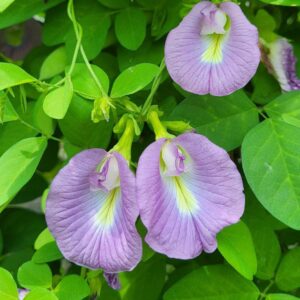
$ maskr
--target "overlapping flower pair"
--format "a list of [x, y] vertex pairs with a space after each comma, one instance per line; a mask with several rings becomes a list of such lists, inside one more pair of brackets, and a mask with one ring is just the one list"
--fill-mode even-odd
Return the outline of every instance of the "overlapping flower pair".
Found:
[[[242, 181], [235, 165], [226, 152], [203, 136], [192, 132], [186, 133], [173, 138], [168, 138], [169, 134], [162, 132], [162, 128], [155, 125], [159, 120], [156, 112], [152, 112], [150, 118], [158, 139], [145, 149], [139, 160], [135, 177], [129, 166], [129, 162], [116, 150], [108, 152], [102, 149], [92, 149], [84, 151], [73, 157], [53, 180], [47, 202], [46, 216], [48, 225], [65, 257], [74, 263], [93, 269], [101, 268], [108, 273], [114, 273], [132, 270], [142, 258], [142, 240], [134, 226], [139, 214], [148, 231], [145, 240], [154, 250], [174, 258], [187, 259], [198, 256], [202, 251], [211, 252], [216, 249], [216, 235], [223, 227], [238, 221], [244, 209], [244, 198]], [[128, 119], [126, 126], [133, 129], [132, 121]]]

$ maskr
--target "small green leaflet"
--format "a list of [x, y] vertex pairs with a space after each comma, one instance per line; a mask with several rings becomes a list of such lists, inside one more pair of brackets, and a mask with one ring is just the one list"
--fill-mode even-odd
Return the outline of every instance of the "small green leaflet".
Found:
[[[40, 13], [64, 1], [65, 0], [53, 0], [49, 1], [33, 0], [14, 0], [12, 4], [4, 11], [1, 13], [0, 22], [0, 29], [2, 29], [29, 19], [35, 15]], [[2, 4], [3, 0], [0, 1]]]
[[44, 245], [36, 251], [32, 258], [33, 262], [40, 264], [41, 263], [46, 263], [58, 260], [59, 260], [64, 257], [63, 256], [60, 251], [55, 241], [54, 241]]
[[3, 91], [0, 91], [0, 123], [4, 123], [6, 122], [18, 120], [18, 115], [15, 110], [8, 98], [7, 94]]
[[[102, 95], [100, 88], [98, 87], [87, 66], [81, 63], [76, 64], [71, 76], [71, 78], [73, 85], [74, 92], [75, 92], [84, 97], [88, 99], [95, 99], [101, 97]], [[108, 93], [109, 85], [109, 79], [106, 73], [102, 69], [95, 65], [91, 65], [91, 67], [97, 77], [103, 88], [106, 93]]]
[[225, 228], [219, 233], [217, 237], [218, 245], [218, 249], [220, 252], [228, 262], [231, 265], [242, 275], [249, 280], [253, 280], [252, 279], [257, 270], [257, 260], [254, 246], [251, 234], [246, 224], [241, 221], [238, 223]]
[[31, 289], [37, 287], [50, 288], [52, 285], [52, 273], [50, 267], [46, 264], [37, 264], [32, 261], [28, 261], [21, 266], [20, 267], [17, 275], [18, 281], [21, 286], [25, 288]]
[[10, 63], [6, 63], [0, 62], [0, 90], [1, 90], [18, 85], [20, 85], [31, 82], [37, 81], [37, 79], [36, 79], [26, 72], [21, 68], [16, 65]]
[[68, 275], [63, 278], [61, 282], [57, 285], [54, 291], [57, 296], [60, 300], [81, 300], [88, 296], [90, 294], [90, 290], [89, 286], [85, 280], [81, 277], [77, 275]]
[[41, 248], [43, 246], [51, 242], [54, 242], [54, 238], [47, 227], [41, 232], [35, 241], [34, 246], [35, 250], [37, 250]]
[[9, 7], [15, 0], [1, 0], [0, 5], [0, 13], [1, 13]]
[[58, 299], [54, 293], [55, 292], [50, 291], [45, 288], [36, 287], [29, 292], [24, 299], [25, 300], [58, 300]]
[[112, 98], [117, 98], [133, 94], [137, 92], [147, 86], [155, 77], [159, 72], [159, 67], [153, 64], [147, 63], [143, 63], [130, 67], [123, 71], [116, 79], [113, 84], [111, 95]]
[[279, 265], [275, 279], [275, 281], [280, 290], [285, 291], [290, 291], [300, 287], [300, 268], [299, 264], [300, 258], [300, 247], [297, 247], [293, 249], [288, 251], [283, 258]]
[[270, 117], [274, 119], [278, 119], [295, 126], [300, 127], [300, 92], [298, 91], [290, 91], [292, 92], [285, 93], [275, 99], [264, 107], [265, 110]]
[[44, 60], [44, 61], [41, 67], [40, 74], [40, 79], [42, 80], [50, 78], [55, 76], [61, 73], [65, 70], [67, 63], [67, 57], [65, 47], [60, 47], [56, 49]]
[[52, 91], [45, 97], [43, 105], [43, 108], [46, 114], [52, 118], [57, 119], [63, 119], [66, 114], [72, 99], [73, 95], [73, 90], [72, 83], [69, 77], [68, 76], [65, 83], [63, 86], [59, 87]]
[[19, 300], [17, 286], [11, 274], [6, 269], [0, 268], [0, 300]]
[[15, 144], [4, 153], [0, 158], [0, 173], [3, 174], [0, 179], [0, 205], [4, 204], [11, 200], [15, 195], [30, 179], [34, 173], [47, 145], [47, 139], [43, 137], [36, 138], [35, 137], [31, 138], [25, 139]]
[[117, 38], [121, 44], [121, 45], [130, 50], [135, 50], [139, 48], [142, 44], [146, 36], [146, 32], [147, 20], [146, 16], [142, 10], [134, 7], [130, 7], [123, 10], [116, 16], [115, 23], [115, 30]]
[[300, 6], [300, 4], [299, 0], [260, 0], [263, 2], [269, 4], [275, 5], [290, 6]]
[[274, 277], [276, 268], [280, 259], [281, 255], [281, 250], [279, 242], [277, 237], [273, 230], [268, 226], [267, 222], [263, 218], [261, 223], [257, 223], [253, 222], [249, 227], [251, 232], [257, 256], [257, 273], [254, 275], [258, 278], [264, 280], [270, 280]]

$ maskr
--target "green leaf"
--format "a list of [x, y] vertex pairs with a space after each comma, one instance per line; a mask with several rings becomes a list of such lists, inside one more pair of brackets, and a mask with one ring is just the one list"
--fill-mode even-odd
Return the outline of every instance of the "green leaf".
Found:
[[267, 71], [266, 67], [262, 64], [260, 64], [257, 71], [255, 75], [252, 79], [252, 83], [254, 87], [254, 90], [251, 97], [251, 100], [256, 103], [261, 104], [263, 105], [268, 103], [280, 95], [281, 95], [281, 89], [279, 84], [277, 80]]
[[41, 232], [35, 241], [34, 246], [35, 250], [37, 250], [41, 248], [43, 246], [54, 241], [55, 241], [47, 226], [42, 232]]
[[253, 223], [249, 226], [254, 244], [257, 258], [257, 273], [254, 275], [258, 278], [262, 280], [270, 280], [274, 277], [276, 268], [279, 262], [281, 255], [281, 251], [279, 242], [277, 237], [273, 230], [266, 225], [262, 219], [260, 223]]
[[300, 267], [299, 263], [300, 257], [300, 247], [297, 247], [287, 252], [281, 261], [277, 271], [275, 281], [278, 287], [283, 291], [290, 291], [300, 287]]
[[[101, 90], [100, 90], [90, 72], [85, 64], [77, 63], [75, 67], [71, 76], [74, 91], [79, 94], [83, 97], [90, 99], [94, 99], [98, 98], [102, 96]], [[95, 65], [91, 65], [91, 66], [102, 86], [105, 92], [108, 93], [109, 85], [109, 79], [106, 73], [102, 69]]]
[[72, 99], [73, 94], [73, 90], [71, 81], [70, 80], [66, 80], [65, 84], [63, 86], [59, 87], [52, 91], [48, 94], [45, 96], [43, 104], [43, 108], [46, 114], [52, 118], [57, 119], [63, 119], [65, 116], [67, 112]]
[[45, 95], [41, 95], [35, 103], [34, 108], [33, 107], [32, 119], [34, 127], [39, 129], [41, 133], [49, 137], [54, 133], [56, 124], [53, 119], [48, 116], [44, 111], [43, 107]]
[[[65, 0], [53, 0], [49, 1], [33, 0], [15, 0], [5, 11], [1, 13], [0, 24], [0, 29], [16, 24], [31, 18], [31, 17], [59, 4]], [[1, 0], [2, 4], [3, 0]]]
[[285, 93], [278, 97], [267, 105], [264, 108], [267, 113], [271, 118], [278, 119], [295, 126], [300, 127], [300, 92], [298, 91], [290, 91], [292, 92]]
[[0, 173], [5, 175], [0, 177], [0, 205], [4, 204], [11, 200], [14, 195], [28, 182], [34, 173], [40, 160], [47, 145], [47, 141], [43, 136], [38, 138], [31, 138], [25, 139], [17, 143], [10, 148], [1, 156], [0, 161]]
[[[176, 27], [181, 20], [180, 15], [180, 10], [181, 10], [183, 6], [181, 0], [165, 0], [163, 5], [158, 5], [158, 6], [154, 11], [154, 12], [151, 29], [151, 35], [153, 36], [158, 40], [175, 27]], [[159, 4], [161, 4], [161, 1], [159, 1]], [[151, 1], [151, 2], [155, 2], [156, 0], [155, 1]]]
[[0, 91], [0, 123], [4, 123], [6, 122], [18, 120], [18, 115], [10, 101], [7, 95], [4, 91]]
[[9, 7], [15, 0], [2, 0], [0, 4], [0, 13], [1, 13]]
[[241, 221], [238, 223], [230, 226], [223, 229], [217, 236], [218, 245], [218, 249], [223, 256], [231, 266], [232, 266], [242, 275], [247, 279], [252, 280], [254, 275], [257, 270], [257, 262], [256, 255], [252, 239], [251, 234], [247, 226]]
[[113, 0], [115, 1], [107, 0], [98, 0], [101, 4], [109, 8], [115, 9], [124, 8], [128, 6], [129, 6], [130, 2], [130, 0]]
[[11, 121], [13, 122], [4, 123], [4, 124], [0, 126], [0, 156], [4, 154], [8, 149], [21, 140], [27, 138], [37, 135], [36, 131], [29, 127], [24, 125], [18, 121]]
[[25, 300], [58, 300], [58, 299], [55, 294], [51, 291], [48, 290], [44, 288], [35, 288], [29, 292], [24, 299]]
[[65, 42], [66, 37], [68, 36], [69, 32], [74, 30], [71, 22], [67, 14], [67, 3], [63, 1], [63, 3], [53, 8], [48, 10], [46, 13], [45, 23], [43, 24], [42, 37], [43, 44], [47, 46], [54, 46], [59, 45]]
[[190, 122], [190, 125], [195, 128], [197, 132], [206, 136], [213, 142], [229, 151], [236, 148], [241, 145], [243, 139], [249, 130], [258, 124], [258, 114], [256, 106], [250, 101], [244, 92], [240, 90], [228, 96], [222, 97], [216, 97], [208, 95], [204, 96], [190, 96], [179, 104], [171, 114], [168, 119], [173, 120], [180, 120]]
[[1, 229], [0, 231], [0, 256], [2, 254], [3, 248], [3, 237]]
[[93, 103], [90, 101], [81, 98], [75, 95], [73, 98], [67, 114], [64, 119], [59, 121], [59, 126], [66, 139], [72, 144], [79, 147], [84, 149], [89, 148], [106, 148], [109, 144], [112, 132], [112, 122], [102, 121], [96, 124], [91, 121], [91, 112], [93, 108]]
[[40, 79], [42, 80], [50, 78], [55, 76], [63, 72], [64, 71], [67, 64], [67, 57], [65, 47], [60, 47], [56, 49], [51, 53], [51, 54], [47, 56], [41, 67], [40, 74]]
[[130, 8], [124, 9], [116, 16], [115, 23], [115, 31], [117, 38], [122, 46], [130, 50], [135, 50], [139, 48], [145, 39], [146, 33], [147, 19], [145, 15], [142, 10], [137, 8], [131, 7]]
[[148, 85], [155, 77], [159, 72], [159, 67], [153, 64], [146, 63], [142, 63], [129, 68], [125, 70], [118, 76], [114, 82], [111, 93], [111, 97], [115, 98], [122, 97], [128, 95], [134, 94]]
[[117, 57], [120, 70], [120, 72], [132, 66], [142, 63], [151, 63], [157, 65], [161, 63], [164, 53], [164, 41], [160, 40], [155, 42], [148, 37], [141, 46], [136, 51], [132, 51], [121, 47], [118, 48], [118, 53]]
[[0, 90], [1, 90], [18, 85], [21, 85], [27, 83], [36, 81], [38, 79], [36, 79], [22, 69], [16, 65], [10, 63], [6, 63], [0, 62]]
[[260, 0], [263, 2], [269, 4], [275, 5], [290, 6], [300, 6], [299, 0]]
[[275, 30], [277, 26], [276, 25], [276, 21], [266, 10], [262, 9], [259, 9], [253, 21], [254, 25], [258, 28], [260, 37], [261, 37], [267, 42], [271, 42], [276, 40], [278, 36], [274, 33]]
[[17, 286], [11, 274], [6, 270], [2, 268], [0, 268], [0, 300], [19, 300]]
[[55, 289], [55, 293], [57, 296], [59, 300], [81, 300], [88, 296], [90, 293], [90, 289], [86, 281], [81, 277], [77, 275], [70, 275], [65, 277], [64, 277], [61, 282], [57, 285]]
[[266, 300], [299, 300], [300, 298], [290, 295], [286, 294], [269, 294], [268, 296], [267, 294]]
[[120, 292], [122, 300], [127, 300], [140, 299], [140, 296], [143, 295], [143, 300], [151, 300], [158, 299], [165, 282], [166, 270], [166, 266], [165, 262], [163, 258], [158, 256], [154, 256], [146, 262], [141, 262], [133, 271], [129, 272], [124, 272], [120, 273], [120, 279], [122, 288]]
[[37, 264], [32, 261], [30, 261], [25, 263], [19, 268], [17, 278], [18, 276], [18, 281], [21, 286], [25, 288], [32, 289], [36, 287], [50, 288], [52, 285], [52, 273], [50, 267], [46, 264]]
[[204, 266], [192, 272], [173, 285], [164, 295], [163, 299], [166, 300], [241, 300], [257, 300], [260, 293], [258, 289], [253, 282], [247, 280], [229, 267], [224, 265], [215, 265], [213, 266]]
[[32, 258], [33, 262], [40, 264], [41, 263], [46, 263], [58, 260], [62, 258], [63, 258], [63, 256], [60, 251], [56, 243], [57, 242], [51, 242], [44, 245], [36, 251]]
[[274, 216], [287, 225], [295, 229], [300, 229], [300, 175], [298, 171], [300, 168], [300, 160], [299, 156], [300, 150], [300, 144], [299, 140], [300, 132], [300, 128], [295, 127], [280, 121], [268, 119], [264, 121], [249, 132], [243, 142], [242, 149], [242, 158], [243, 168], [248, 182], [255, 194], [257, 198], [268, 211]]
[[257, 199], [248, 184], [244, 181], [244, 190], [246, 198], [246, 205], [243, 217], [243, 219], [250, 228], [251, 229], [252, 227], [259, 228], [258, 226], [267, 227], [273, 230], [281, 230], [286, 228], [287, 226], [282, 223], [270, 214], [262, 205]]

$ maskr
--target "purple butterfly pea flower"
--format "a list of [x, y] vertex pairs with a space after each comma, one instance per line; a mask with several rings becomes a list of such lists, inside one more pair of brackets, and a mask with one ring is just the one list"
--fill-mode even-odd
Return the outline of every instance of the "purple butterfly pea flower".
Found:
[[182, 21], [178, 26], [170, 32], [167, 38], [165, 46], [165, 56], [167, 68], [172, 79], [184, 89], [195, 94], [211, 94], [217, 96], [227, 95], [245, 86], [256, 72], [260, 59], [260, 52], [258, 44], [258, 30], [247, 19], [238, 5], [231, 2], [222, 3], [218, 6], [208, 1], [203, 1], [195, 6], [192, 10]]
[[18, 289], [19, 300], [24, 300], [24, 299], [29, 292], [27, 289]]
[[135, 227], [135, 222], [139, 213], [136, 199], [135, 178], [129, 168], [126, 160], [117, 152], [108, 153], [102, 149], [91, 149], [82, 152], [73, 157], [70, 161], [58, 174], [52, 182], [46, 205], [46, 218], [48, 226], [64, 256], [73, 263], [92, 269], [102, 269], [106, 272], [113, 273], [132, 270], [141, 259], [142, 247], [141, 239]]
[[296, 72], [296, 58], [293, 51], [293, 47], [286, 38], [280, 38], [268, 45], [268, 49], [269, 53], [263, 56], [263, 60], [267, 67], [270, 73], [272, 73], [277, 79], [283, 91], [300, 90], [300, 79], [298, 79]]
[[231, 160], [226, 151], [211, 142], [203, 136], [195, 133], [186, 133], [172, 139], [161, 138], [147, 147], [140, 158], [137, 170], [137, 192], [141, 218], [148, 231], [145, 240], [155, 251], [165, 254], [171, 258], [190, 259], [199, 255], [202, 251], [212, 252], [217, 248], [216, 235], [225, 226], [238, 222], [244, 210], [244, 196], [242, 179], [235, 165]]
[[110, 287], [116, 290], [120, 290], [121, 289], [121, 285], [119, 279], [118, 274], [114, 273], [108, 273], [104, 272], [103, 275], [106, 281]]

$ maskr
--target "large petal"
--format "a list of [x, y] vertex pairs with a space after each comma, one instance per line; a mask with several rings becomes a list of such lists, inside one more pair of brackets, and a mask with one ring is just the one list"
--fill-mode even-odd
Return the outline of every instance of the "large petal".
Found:
[[203, 136], [189, 132], [176, 138], [171, 141], [180, 146], [189, 157], [188, 167], [187, 171], [179, 176], [172, 177], [163, 175], [160, 169], [161, 150], [165, 140], [161, 139], [150, 145], [144, 152], [139, 161], [137, 172], [137, 192], [141, 218], [148, 231], [146, 238], [147, 243], [158, 252], [163, 253], [173, 258], [188, 259], [198, 256], [202, 251], [211, 252], [216, 249], [216, 234], [224, 227], [238, 221], [244, 210], [244, 198], [242, 180], [234, 164], [225, 151], [212, 143]]
[[204, 1], [194, 6], [192, 10], [182, 21], [178, 26], [170, 32], [167, 38], [165, 48], [166, 65], [172, 79], [184, 89], [195, 94], [205, 94], [209, 93], [213, 95], [220, 96], [229, 94], [245, 86], [256, 72], [260, 59], [260, 53], [258, 45], [258, 34], [257, 30], [246, 18], [238, 5], [228, 2], [220, 4], [220, 9], [227, 14], [230, 20], [230, 27], [225, 35], [200, 35], [202, 20], [201, 11], [215, 5], [207, 1]]
[[84, 151], [72, 158], [67, 166], [65, 166], [53, 180], [47, 200], [46, 219], [50, 230], [54, 236], [63, 255], [69, 260], [77, 264], [93, 269], [101, 268], [108, 272], [119, 272], [133, 269], [140, 259], [141, 255], [141, 240], [136, 230], [135, 225], [138, 213], [135, 190], [135, 179], [124, 158], [117, 153], [112, 153], [117, 160], [120, 174], [120, 187], [107, 192], [91, 187], [90, 178], [103, 158], [107, 155], [106, 151], [99, 149], [93, 149]]

